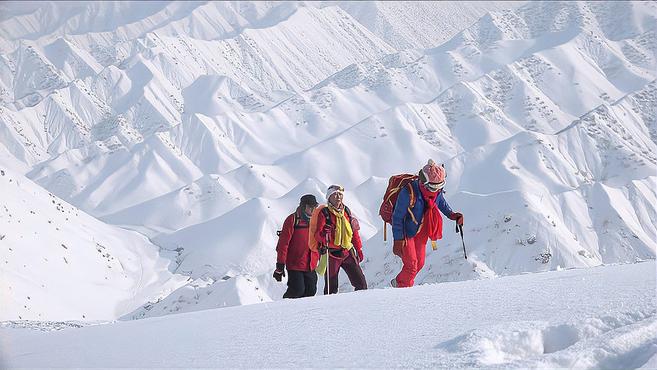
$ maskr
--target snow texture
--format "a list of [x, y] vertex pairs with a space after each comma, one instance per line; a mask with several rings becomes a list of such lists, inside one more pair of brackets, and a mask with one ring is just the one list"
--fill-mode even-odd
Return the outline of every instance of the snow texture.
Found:
[[[342, 358], [327, 366], [562, 367], [604, 368], [655, 366], [654, 261], [631, 266], [595, 267], [655, 260], [657, 241], [657, 3], [647, 2], [6, 2], [0, 4], [0, 320], [8, 324], [8, 363], [12, 366], [326, 366], [322, 359]], [[383, 242], [383, 224], [377, 213], [388, 178], [395, 173], [416, 173], [430, 157], [447, 167], [446, 198], [454, 210], [464, 213], [468, 260], [464, 260], [461, 239], [448, 219], [437, 251], [428, 250], [426, 264], [416, 279], [417, 284], [460, 282], [401, 291], [372, 291], [329, 298], [279, 303], [286, 286], [270, 278], [275, 262], [276, 231], [304, 193], [313, 193], [321, 200], [329, 183], [346, 186], [345, 202], [360, 221], [365, 257], [362, 266], [370, 288], [385, 288], [401, 268], [401, 261], [391, 253], [391, 241]], [[297, 331], [313, 339], [330, 321], [322, 306], [356, 304], [367, 307], [351, 321], [368, 356], [342, 349], [311, 358], [279, 357], [273, 347], [291, 340], [282, 334]], [[145, 350], [158, 356], [138, 356], [136, 342], [148, 333], [203, 328], [199, 344], [175, 349], [174, 337], [161, 336]], [[462, 301], [452, 310], [440, 297], [455, 289], [474, 290], [491, 302]], [[551, 279], [587, 280], [594, 288], [577, 290], [587, 302], [565, 293], [569, 285], [550, 286]], [[233, 355], [254, 343], [268, 349], [267, 364]], [[73, 327], [115, 320], [120, 323], [44, 334], [14, 328]], [[652, 297], [614, 280], [615, 271], [629, 280], [647, 278]], [[405, 338], [395, 336], [404, 323], [392, 315], [396, 304], [412, 313]], [[123, 321], [255, 303], [259, 305], [134, 322]], [[124, 363], [101, 349], [115, 347], [144, 363]], [[419, 357], [387, 353], [389, 337]], [[509, 306], [528, 295], [537, 299], [523, 311]], [[263, 326], [239, 337], [237, 327], [253, 321]], [[69, 363], [71, 350], [84, 347], [91, 355]], [[279, 337], [270, 344], [248, 339], [264, 332]], [[509, 276], [573, 268], [588, 270], [515, 277]], [[21, 356], [17, 348], [41, 348], [52, 352]], [[439, 311], [429, 307], [440, 307], [455, 322], [445, 328]], [[298, 320], [277, 321], [289, 309]], [[329, 326], [327, 335], [338, 340], [342, 332]], [[605, 290], [598, 277], [617, 282]], [[340, 292], [352, 290], [343, 274]], [[500, 284], [517, 284], [517, 291], [504, 291]], [[420, 347], [402, 341], [423, 338]], [[369, 317], [380, 312], [392, 322]], [[290, 351], [309, 349], [310, 340]], [[534, 284], [547, 284], [547, 294]], [[364, 340], [380, 329], [374, 341]], [[471, 323], [465, 315], [479, 315]]]
[[496, 279], [425, 285], [406, 289], [382, 289], [205, 311], [103, 325], [57, 327], [54, 323], [42, 322], [33, 325], [6, 323], [0, 329], [4, 367], [49, 367], [82, 368], [95, 367], [166, 368], [272, 368], [310, 367], [315, 368], [394, 368], [571, 368], [586, 369], [653, 368], [657, 357], [657, 305], [654, 261], [642, 263], [513, 276]]

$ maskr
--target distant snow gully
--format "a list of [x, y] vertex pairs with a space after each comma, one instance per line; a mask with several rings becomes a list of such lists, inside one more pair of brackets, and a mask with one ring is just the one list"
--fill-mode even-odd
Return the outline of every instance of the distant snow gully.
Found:
[[[312, 296], [316, 293], [317, 274], [323, 276], [325, 281], [324, 294], [334, 294], [338, 292], [338, 275], [340, 268], [344, 270], [355, 290], [367, 290], [367, 283], [360, 264], [363, 260], [362, 244], [359, 233], [359, 222], [343, 202], [344, 188], [339, 185], [330, 185], [326, 192], [327, 205], [319, 205], [312, 193], [302, 196], [297, 210], [286, 218], [282, 230], [278, 231], [277, 262], [273, 277], [280, 283], [285, 275], [285, 266], [288, 271], [288, 288], [282, 298], [296, 298]], [[453, 211], [445, 199], [443, 189], [445, 184], [446, 172], [444, 165], [439, 166], [430, 158], [426, 165], [419, 170], [418, 175], [404, 174], [394, 175], [390, 177], [379, 212], [384, 222], [384, 241], [386, 237], [386, 224], [391, 223], [394, 237], [393, 253], [401, 258], [403, 263], [402, 270], [391, 282], [392, 287], [412, 287], [415, 278], [424, 265], [427, 240], [431, 240], [432, 249], [437, 250], [436, 241], [442, 238], [442, 213], [456, 223], [456, 232], [461, 234], [464, 256], [467, 260], [463, 231], [463, 214]]]

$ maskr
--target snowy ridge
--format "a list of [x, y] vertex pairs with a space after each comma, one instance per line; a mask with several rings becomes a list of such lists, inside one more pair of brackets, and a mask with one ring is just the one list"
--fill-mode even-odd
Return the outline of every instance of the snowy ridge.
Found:
[[[346, 203], [360, 219], [366, 258], [363, 265], [370, 287], [385, 287], [401, 266], [383, 239], [382, 224], [376, 212], [390, 174], [416, 171], [430, 157], [447, 165], [447, 201], [465, 214], [468, 261], [463, 260], [461, 245], [448, 221], [437, 251], [428, 253], [426, 266], [416, 280], [420, 283], [454, 281], [612, 263], [628, 263], [655, 258], [656, 238], [657, 124], [655, 118], [657, 47], [654, 41], [657, 8], [653, 2], [549, 3], [467, 5], [463, 11], [471, 16], [495, 8], [475, 22], [454, 24], [461, 32], [423, 33], [421, 25], [408, 26], [391, 3], [308, 4], [300, 3], [145, 3], [53, 4], [34, 10], [28, 5], [2, 5], [14, 15], [0, 19], [3, 38], [1, 59], [0, 155], [44, 189], [105, 222], [144, 233], [171, 262], [169, 271], [190, 278], [190, 283], [167, 297], [159, 296], [125, 318], [151, 316], [279, 299], [285, 286], [271, 281], [276, 231], [304, 193], [322, 194], [330, 183], [346, 185]], [[419, 3], [404, 11], [434, 14], [450, 11], [432, 3]], [[42, 12], [62, 13], [52, 24], [36, 22]], [[131, 12], [122, 24], [111, 24], [112, 14]], [[377, 15], [373, 24], [362, 18], [373, 9]], [[342, 277], [342, 291], [351, 289]]]

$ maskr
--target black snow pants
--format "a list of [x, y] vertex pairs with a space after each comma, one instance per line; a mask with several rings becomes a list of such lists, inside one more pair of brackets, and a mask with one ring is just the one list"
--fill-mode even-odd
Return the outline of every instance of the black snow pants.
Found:
[[288, 270], [288, 279], [287, 284], [288, 288], [286, 292], [284, 293], [283, 298], [297, 298], [313, 296], [316, 294], [317, 286], [317, 275], [315, 271], [300, 271]]

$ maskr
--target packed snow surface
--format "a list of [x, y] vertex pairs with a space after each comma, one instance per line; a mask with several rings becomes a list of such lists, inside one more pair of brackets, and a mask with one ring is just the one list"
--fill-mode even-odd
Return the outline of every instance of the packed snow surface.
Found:
[[6, 323], [0, 330], [2, 367], [52, 367], [75, 368], [106, 367], [128, 368], [173, 367], [188, 368], [207, 367], [284, 368], [299, 367], [328, 368], [361, 367], [384, 368], [398, 367], [461, 368], [535, 368], [628, 369], [657, 364], [657, 305], [654, 261], [643, 263], [529, 274], [484, 280], [431, 284], [405, 289], [380, 289], [204, 311], [140, 320], [79, 327], [56, 327], [57, 323], [33, 323], [31, 328], [19, 328], [16, 323]]
[[[328, 184], [339, 183], [346, 187], [345, 202], [360, 221], [365, 257], [362, 266], [370, 288], [386, 287], [402, 266], [383, 237], [383, 224], [377, 212], [389, 175], [416, 172], [430, 158], [447, 166], [446, 200], [465, 216], [465, 240], [469, 259], [464, 261], [461, 240], [448, 220], [437, 250], [429, 252], [417, 283], [449, 282], [655, 259], [657, 244], [657, 3], [653, 2], [379, 2], [0, 2], [0, 168], [6, 175], [0, 177], [0, 296], [8, 308], [0, 310], [0, 320], [106, 320], [139, 318], [280, 300], [286, 285], [272, 280], [277, 230], [305, 192], [322, 199]], [[346, 278], [341, 277], [341, 292], [351, 290]]]

